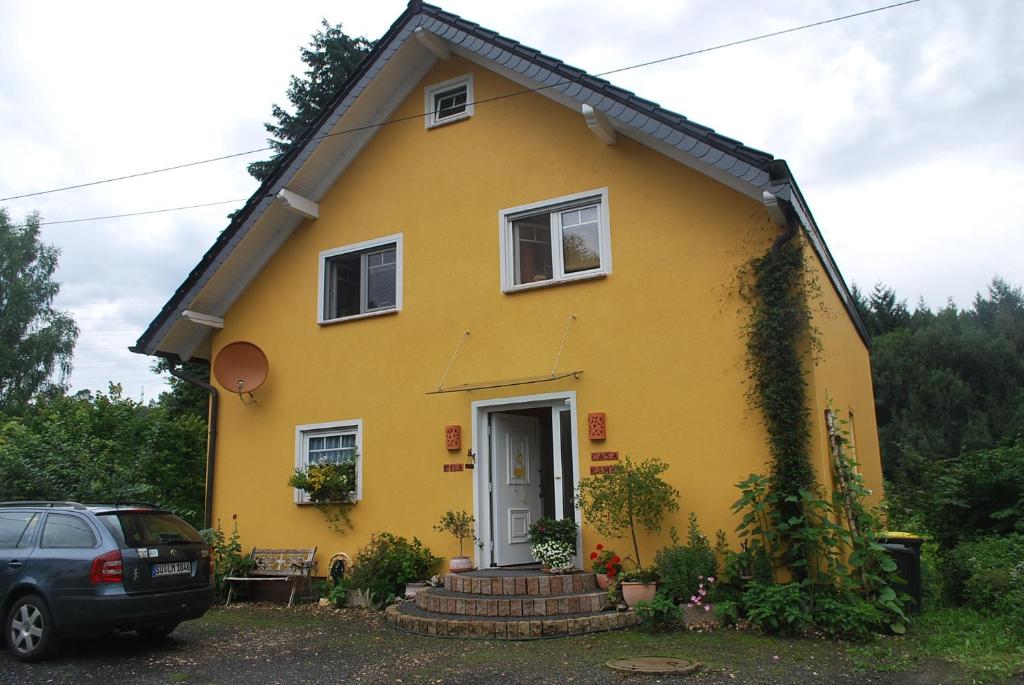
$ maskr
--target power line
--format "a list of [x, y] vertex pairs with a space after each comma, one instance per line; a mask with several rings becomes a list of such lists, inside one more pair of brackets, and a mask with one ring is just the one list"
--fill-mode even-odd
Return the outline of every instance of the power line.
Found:
[[[685, 52], [628, 66], [597, 73], [591, 76], [601, 77], [680, 59], [783, 35], [842, 21], [917, 3], [922, 0], [905, 0], [899, 2], [862, 11], [708, 47]], [[271, 150], [272, 145], [245, 151], [114, 177], [0, 198], [0, 202], [27, 198], [120, 181], [202, 165]], [[429, 116], [431, 112], [430, 111], [320, 135], [313, 135], [291, 142], [292, 146], [303, 145], [309, 142], [390, 125]], [[541, 91], [573, 83], [577, 79], [563, 79], [556, 83], [477, 100], [467, 105], [477, 105]]]
[[[84, 222], [146, 215], [170, 212], [244, 202], [251, 198], [241, 198], [214, 202], [158, 209], [94, 217], [38, 222], [38, 226], [43, 226]], [[27, 228], [30, 224], [22, 224], [20, 225], [13, 225], [9, 228]]]

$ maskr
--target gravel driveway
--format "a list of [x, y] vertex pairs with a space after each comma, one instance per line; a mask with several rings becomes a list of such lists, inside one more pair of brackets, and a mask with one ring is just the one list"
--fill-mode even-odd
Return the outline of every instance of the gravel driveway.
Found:
[[[241, 605], [227, 609], [213, 609], [201, 620], [183, 624], [169, 639], [149, 644], [130, 634], [120, 634], [94, 641], [67, 642], [55, 658], [40, 664], [21, 664], [0, 652], [0, 683], [260, 683], [352, 682], [367, 683], [616, 683], [637, 682], [762, 683], [914, 683], [955, 682], [960, 674], [944, 663], [914, 664], [914, 672], [876, 672], [856, 668], [846, 645], [827, 641], [774, 639], [732, 631], [648, 635], [634, 630], [530, 642], [479, 641], [432, 638], [402, 633], [386, 625], [379, 613], [351, 610], [344, 611]], [[623, 676], [606, 669], [602, 663], [611, 658], [643, 655], [674, 656], [700, 660], [705, 665], [695, 677], [661, 679], [650, 676]]]

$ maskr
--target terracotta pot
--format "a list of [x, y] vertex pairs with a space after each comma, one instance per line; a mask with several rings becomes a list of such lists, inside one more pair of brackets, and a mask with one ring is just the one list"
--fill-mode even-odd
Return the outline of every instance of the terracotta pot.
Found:
[[655, 596], [657, 587], [657, 583], [623, 582], [620, 585], [625, 603], [628, 607], [633, 608], [637, 602], [642, 601], [650, 602]]
[[607, 574], [595, 573], [596, 578], [598, 587], [602, 590], [607, 591], [611, 584], [611, 577]]
[[454, 556], [449, 561], [449, 571], [453, 573], [459, 573], [473, 570], [473, 564], [471, 559], [466, 556]]

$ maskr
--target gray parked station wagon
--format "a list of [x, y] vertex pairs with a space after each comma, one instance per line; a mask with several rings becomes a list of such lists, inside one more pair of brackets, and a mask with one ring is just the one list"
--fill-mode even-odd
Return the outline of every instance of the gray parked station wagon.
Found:
[[203, 617], [214, 598], [211, 549], [193, 527], [172, 513], [147, 504], [115, 503], [86, 505], [70, 502], [1, 502], [0, 507], [0, 612], [6, 644], [16, 660], [34, 661], [45, 657], [56, 645], [59, 636], [95, 637], [116, 630], [134, 630], [144, 637], [167, 636], [182, 621]]

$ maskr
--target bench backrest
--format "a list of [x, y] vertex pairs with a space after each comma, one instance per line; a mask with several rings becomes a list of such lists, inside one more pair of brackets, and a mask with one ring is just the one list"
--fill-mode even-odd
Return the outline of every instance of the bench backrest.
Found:
[[312, 548], [284, 549], [254, 548], [250, 556], [258, 562], [258, 568], [253, 570], [249, 575], [258, 576], [276, 576], [311, 575], [315, 555], [317, 547]]

